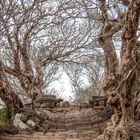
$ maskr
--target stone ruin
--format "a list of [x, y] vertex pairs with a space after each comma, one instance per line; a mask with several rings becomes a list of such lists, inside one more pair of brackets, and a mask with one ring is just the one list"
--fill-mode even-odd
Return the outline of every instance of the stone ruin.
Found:
[[[62, 99], [58, 98], [57, 99], [55, 95], [45, 95], [35, 100], [33, 104], [26, 104], [21, 113], [17, 113], [13, 122], [15, 126], [11, 126], [10, 124], [5, 125], [5, 127], [0, 127], [0, 134], [8, 133], [9, 134], [17, 134], [18, 132], [18, 135], [11, 136], [7, 137], [3, 136], [0, 136], [0, 140], [26, 140], [26, 139], [30, 140], [34, 139], [35, 140], [73, 140], [96, 140], [97, 136], [103, 133], [104, 129], [106, 128], [109, 123], [111, 123], [110, 118], [113, 113], [111, 109], [106, 105], [107, 98], [103, 96], [93, 96], [91, 100], [87, 103], [82, 103], [79, 105], [72, 104], [67, 101], [63, 101]], [[138, 139], [134, 139], [137, 140], [140, 138], [138, 135]]]
[[107, 123], [106, 123], [110, 118], [112, 114], [112, 111], [106, 105], [106, 98], [102, 96], [93, 96], [91, 100], [87, 103], [83, 103], [79, 105], [75, 105], [56, 97], [55, 95], [44, 95], [34, 101], [34, 105], [30, 104], [25, 105], [25, 106], [22, 111], [23, 111], [20, 115], [18, 112], [15, 116], [14, 123], [15, 128], [17, 128], [19, 134], [25, 132], [31, 134], [31, 133], [40, 132], [44, 134], [51, 133], [66, 132], [73, 131], [77, 132], [86, 131], [94, 131], [96, 135], [103, 132], [105, 128]]
[[89, 103], [83, 103], [79, 105], [72, 105], [67, 101], [63, 101], [62, 99], [58, 98], [57, 99], [55, 95], [45, 95], [35, 100], [34, 105], [34, 109], [32, 109], [32, 106], [28, 104], [28, 105], [23, 108], [23, 113], [21, 114], [16, 114], [14, 122], [15, 126], [16, 127], [20, 130], [28, 130], [31, 132], [44, 132], [42, 133], [51, 132], [61, 131], [76, 130], [88, 130], [92, 129], [110, 118], [112, 112], [106, 105], [106, 99], [105, 97], [93, 96], [92, 100], [89, 101]]
[[57, 97], [54, 95], [46, 95], [42, 96], [39, 98], [35, 100], [35, 108], [51, 108], [60, 107], [60, 102], [64, 101], [63, 100], [59, 98], [55, 98]]
[[89, 100], [89, 106], [93, 108], [100, 107], [104, 108], [105, 107], [108, 105], [106, 104], [107, 98], [104, 96], [92, 96], [92, 100]]

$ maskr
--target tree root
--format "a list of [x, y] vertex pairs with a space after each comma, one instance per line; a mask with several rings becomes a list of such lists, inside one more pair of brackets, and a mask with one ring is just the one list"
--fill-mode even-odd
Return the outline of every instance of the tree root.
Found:
[[111, 125], [113, 126], [109, 126], [107, 127], [102, 135], [98, 136], [97, 140], [130, 140], [138, 136], [139, 138], [140, 134], [140, 122], [134, 122], [134, 123], [126, 125], [122, 125], [121, 122], [119, 125], [115, 126]]

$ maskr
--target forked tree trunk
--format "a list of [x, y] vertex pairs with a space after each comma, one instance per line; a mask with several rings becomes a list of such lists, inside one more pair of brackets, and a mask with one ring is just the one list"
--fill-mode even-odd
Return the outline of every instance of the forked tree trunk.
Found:
[[[131, 136], [131, 130], [130, 125], [132, 125], [135, 121], [140, 120], [140, 42], [138, 41], [137, 34], [140, 12], [140, 0], [132, 0], [129, 6], [123, 25], [111, 23], [106, 15], [106, 19], [104, 28], [103, 28], [99, 38], [99, 42], [103, 49], [105, 53], [106, 63], [106, 74], [103, 88], [108, 98], [108, 104], [110, 104], [113, 108], [115, 113], [112, 117], [113, 126], [109, 127], [104, 131], [103, 135], [99, 136], [98, 140], [129, 140]], [[120, 63], [118, 59], [113, 45], [112, 38], [115, 33], [121, 29], [123, 27], [122, 42], [120, 59]], [[104, 0], [100, 0], [102, 9], [101, 8], [102, 12], [107, 13]]]
[[23, 106], [23, 105], [20, 99], [16, 93], [15, 93], [13, 88], [11, 87], [9, 82], [8, 82], [3, 66], [3, 64], [0, 60], [0, 97], [3, 101], [7, 107], [8, 108], [10, 120], [12, 121], [12, 119], [13, 119], [16, 112], [19, 111], [20, 111], [20, 110]]

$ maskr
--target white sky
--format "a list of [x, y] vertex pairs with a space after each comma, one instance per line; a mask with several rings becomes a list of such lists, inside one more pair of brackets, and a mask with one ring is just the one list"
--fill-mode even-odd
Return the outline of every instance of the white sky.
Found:
[[[69, 98], [70, 96], [73, 97], [74, 96], [74, 92], [72, 90], [72, 86], [70, 82], [69, 78], [65, 72], [64, 72], [61, 77], [59, 81], [56, 81], [52, 83], [52, 88], [53, 88], [58, 91], [58, 92], [61, 96], [67, 100], [71, 99]], [[83, 75], [84, 76], [80, 76], [82, 77], [80, 78], [82, 82], [81, 85], [82, 87], [86, 87], [85, 86], [89, 85], [89, 83], [86, 77]]]
[[[62, 75], [62, 76], [59, 81], [57, 81], [53, 82], [52, 87], [56, 89], [60, 94], [61, 96], [67, 99], [69, 99], [69, 96], [73, 96], [72, 88], [70, 82], [69, 78], [68, 77], [64, 72]], [[62, 93], [61, 91], [62, 89]]]

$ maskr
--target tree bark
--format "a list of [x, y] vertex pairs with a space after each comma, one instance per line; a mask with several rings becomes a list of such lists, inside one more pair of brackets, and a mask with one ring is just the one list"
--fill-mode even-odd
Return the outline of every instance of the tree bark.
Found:
[[15, 117], [14, 116], [17, 111], [21, 111], [20, 110], [23, 106], [23, 105], [20, 99], [17, 94], [16, 94], [14, 90], [10, 85], [10, 84], [7, 79], [5, 71], [3, 67], [3, 64], [1, 60], [0, 63], [0, 97], [3, 101], [7, 107], [9, 112], [9, 116], [11, 120]]
[[[103, 87], [104, 91], [106, 94], [108, 98], [108, 104], [109, 104], [113, 107], [115, 114], [112, 116], [113, 126], [110, 127], [106, 129], [102, 136], [101, 136], [97, 139], [102, 140], [102, 139], [111, 140], [127, 140], [131, 137], [131, 128], [129, 128], [130, 124], [134, 123], [135, 121], [140, 120], [140, 108], [139, 110], [140, 104], [139, 100], [140, 98], [140, 86], [139, 88], [140, 82], [140, 42], [138, 41], [137, 34], [140, 12], [140, 0], [132, 0], [130, 4], [129, 5], [124, 22], [124, 24], [113, 24], [109, 21], [107, 13], [107, 8], [104, 0], [100, 0], [101, 9], [104, 13], [105, 21], [104, 27], [103, 27], [99, 38], [99, 42], [105, 53], [106, 74]], [[119, 63], [113, 44], [112, 39], [113, 35], [121, 29], [122, 28], [123, 28], [122, 39], [122, 43], [120, 55], [121, 57]]]

